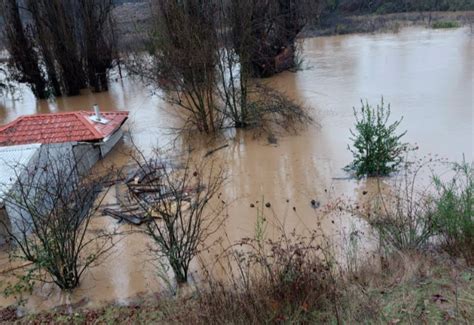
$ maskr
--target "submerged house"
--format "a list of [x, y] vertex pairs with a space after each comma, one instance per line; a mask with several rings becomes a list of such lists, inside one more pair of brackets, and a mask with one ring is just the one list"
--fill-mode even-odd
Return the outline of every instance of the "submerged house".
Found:
[[101, 113], [95, 104], [93, 112], [81, 111], [58, 113], [31, 115], [22, 116], [0, 128], [0, 147], [16, 145], [39, 143], [40, 144], [62, 143], [71, 142], [91, 145], [100, 150], [100, 157], [104, 157], [122, 137], [123, 133], [122, 126], [128, 118], [128, 112], [121, 111]]
[[[78, 111], [74, 112], [22, 116], [0, 128], [0, 244], [4, 243], [7, 236], [7, 228], [14, 233], [20, 220], [28, 219], [25, 214], [12, 199], [21, 189], [22, 183], [33, 181], [50, 186], [54, 186], [52, 170], [47, 168], [54, 162], [67, 170], [74, 170], [70, 177], [79, 177], [87, 173], [97, 161], [105, 156], [123, 136], [122, 127], [128, 117], [128, 112], [114, 112], [100, 113], [96, 106], [95, 112]], [[38, 208], [47, 208], [47, 198], [34, 198], [44, 206]], [[35, 195], [34, 190], [30, 195]]]

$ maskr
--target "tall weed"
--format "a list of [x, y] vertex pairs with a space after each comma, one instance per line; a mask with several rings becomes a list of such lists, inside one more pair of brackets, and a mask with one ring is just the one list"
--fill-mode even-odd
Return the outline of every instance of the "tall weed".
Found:
[[473, 208], [474, 202], [474, 163], [467, 163], [465, 160], [461, 163], [452, 164], [455, 174], [450, 181], [444, 181], [438, 176], [434, 176], [434, 182], [437, 192], [435, 199], [436, 204], [435, 223], [436, 229], [441, 238], [443, 246], [452, 254], [464, 256], [466, 260], [470, 265], [474, 264], [474, 212]]

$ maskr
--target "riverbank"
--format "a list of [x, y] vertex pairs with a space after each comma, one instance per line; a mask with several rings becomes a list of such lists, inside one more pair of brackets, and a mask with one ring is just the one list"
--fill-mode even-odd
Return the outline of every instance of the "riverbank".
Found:
[[358, 33], [397, 32], [404, 27], [411, 27], [420, 26], [428, 28], [436, 27], [436, 23], [443, 22], [454, 22], [458, 26], [471, 26], [471, 31], [474, 20], [474, 11], [461, 11], [457, 12], [419, 12], [397, 13], [377, 15], [378, 14], [352, 15], [348, 16], [342, 15], [334, 15], [323, 18], [321, 22], [317, 24], [310, 24], [300, 33], [300, 38], [311, 37], [337, 35]]
[[[231, 323], [245, 323], [250, 320], [258, 321], [267, 316], [276, 323], [287, 322], [334, 323], [338, 322], [349, 323], [424, 323], [428, 324], [441, 323], [472, 323], [474, 319], [474, 269], [465, 265], [462, 261], [451, 258], [439, 251], [427, 251], [423, 253], [400, 252], [382, 261], [383, 266], [376, 271], [368, 267], [362, 268], [353, 273], [346, 279], [338, 278], [333, 281], [323, 280], [320, 290], [324, 291], [317, 302], [305, 301], [306, 290], [296, 289], [291, 292], [286, 292], [297, 305], [282, 305], [260, 287], [256, 286], [248, 292], [251, 296], [243, 296], [237, 292], [225, 292], [210, 285], [192, 294], [180, 295], [174, 298], [155, 296], [140, 297], [127, 306], [112, 304], [98, 309], [62, 308], [18, 318], [15, 307], [6, 308], [0, 311], [0, 322], [24, 324], [74, 324], [155, 323], [160, 322], [182, 324], [215, 324], [223, 321]], [[259, 310], [252, 310], [258, 303]]]

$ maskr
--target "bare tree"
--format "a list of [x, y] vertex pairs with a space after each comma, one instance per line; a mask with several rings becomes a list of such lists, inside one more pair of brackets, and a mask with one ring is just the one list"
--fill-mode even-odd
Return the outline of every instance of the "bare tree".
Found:
[[[256, 72], [263, 64], [272, 74], [280, 70], [285, 63], [281, 56], [277, 58], [283, 45], [293, 42], [303, 23], [301, 15], [303, 6], [291, 0], [291, 5], [283, 3], [277, 5], [272, 2], [257, 0], [231, 1], [219, 0], [189, 0], [185, 1], [167, 0], [156, 0], [152, 8], [155, 12], [153, 29], [144, 40], [148, 55], [141, 52], [131, 55], [128, 64], [129, 70], [153, 83], [164, 90], [165, 98], [171, 103], [184, 110], [186, 122], [184, 129], [196, 129], [201, 132], [210, 133], [224, 127], [238, 127], [259, 126], [263, 123], [257, 123], [258, 118], [269, 117], [270, 110], [276, 116], [276, 107], [284, 108], [285, 113], [296, 112], [298, 116], [304, 116], [303, 111], [292, 110], [297, 106], [291, 104], [291, 109], [285, 110], [285, 105], [273, 105], [276, 100], [282, 99], [281, 94], [272, 100], [272, 107], [263, 108], [261, 99], [277, 92], [265, 91], [265, 96], [261, 94], [262, 87], [256, 87], [251, 78], [257, 75], [262, 76], [268, 73]], [[294, 45], [291, 49], [285, 52], [290, 58], [287, 68], [293, 65], [294, 55]], [[260, 46], [279, 49], [270, 55], [267, 50], [261, 51]]]
[[234, 1], [230, 2], [223, 0], [218, 0], [216, 7], [216, 33], [220, 44], [216, 50], [218, 55], [217, 66], [217, 70], [219, 73], [219, 84], [217, 88], [225, 107], [223, 111], [227, 119], [231, 120], [235, 127], [244, 127], [248, 126], [248, 119], [250, 107], [248, 98], [249, 92], [251, 72], [250, 67], [250, 48], [252, 44], [251, 38], [252, 24], [252, 15], [253, 1]]
[[42, 55], [44, 65], [47, 73], [49, 85], [53, 96], [61, 96], [62, 93], [60, 81], [60, 73], [57, 72], [56, 61], [54, 55], [52, 39], [43, 20], [44, 18], [39, 6], [40, 2], [33, 0], [27, 0], [27, 6], [34, 23], [34, 32], [38, 46]]
[[[181, 166], [170, 164], [160, 156], [148, 160], [136, 159], [138, 166], [137, 181], [127, 184], [132, 197], [147, 214], [151, 220], [145, 228], [145, 233], [152, 238], [156, 245], [152, 250], [156, 253], [159, 258], [166, 257], [176, 277], [178, 284], [187, 282], [190, 263], [204, 245], [206, 240], [219, 228], [225, 219], [223, 213], [225, 202], [221, 200], [219, 191], [224, 180], [223, 169], [215, 167], [211, 161], [204, 160], [196, 163], [191, 158], [187, 158]], [[218, 202], [214, 208], [212, 203], [214, 199]]]
[[214, 9], [211, 0], [188, 0], [184, 1], [168, 0], [155, 0], [153, 4], [153, 27], [144, 43], [150, 56], [144, 56], [140, 52], [129, 60], [129, 70], [130, 70], [160, 86], [166, 93], [166, 99], [184, 110], [187, 124], [196, 127], [199, 131], [207, 133], [213, 132], [221, 126], [222, 118], [217, 109], [215, 94], [216, 76], [216, 53], [217, 41], [214, 28]]
[[105, 177], [85, 177], [81, 172], [83, 162], [73, 154], [72, 148], [64, 145], [42, 148], [34, 163], [23, 166], [11, 166], [16, 182], [11, 190], [6, 194], [4, 201], [9, 217], [9, 224], [4, 225], [11, 240], [13, 252], [12, 257], [29, 262], [28, 279], [33, 281], [52, 282], [64, 290], [70, 290], [78, 286], [82, 276], [88, 268], [113, 247], [112, 233], [102, 230], [91, 232], [91, 221], [104, 197], [102, 185]]

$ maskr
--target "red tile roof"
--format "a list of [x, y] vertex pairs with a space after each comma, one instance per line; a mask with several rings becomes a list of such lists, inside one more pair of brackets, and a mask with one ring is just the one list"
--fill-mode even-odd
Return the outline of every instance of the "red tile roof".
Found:
[[128, 117], [128, 112], [123, 111], [109, 112], [101, 112], [102, 117], [110, 121], [106, 124], [97, 123], [88, 118], [94, 114], [93, 112], [79, 111], [73, 112], [31, 115], [22, 116], [0, 128], [0, 146], [6, 146], [35, 143], [54, 143], [82, 141], [93, 142], [100, 141], [112, 134], [121, 127]]

